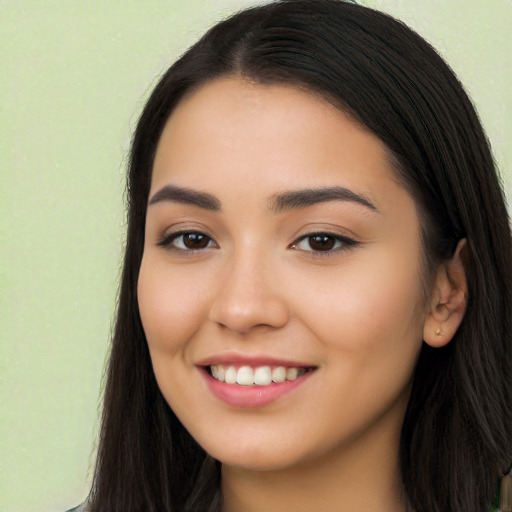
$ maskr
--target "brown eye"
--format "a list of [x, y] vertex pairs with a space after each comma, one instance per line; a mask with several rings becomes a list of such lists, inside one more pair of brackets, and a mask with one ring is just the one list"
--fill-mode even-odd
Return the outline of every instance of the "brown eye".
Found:
[[161, 247], [183, 251], [195, 251], [205, 249], [212, 247], [216, 247], [215, 243], [212, 238], [205, 234], [200, 232], [183, 232], [179, 233], [172, 233], [164, 237], [158, 244]]
[[320, 234], [318, 235], [314, 235], [307, 237], [307, 240], [310, 248], [314, 251], [329, 251], [333, 249], [336, 245], [337, 240], [332, 236], [324, 234]]
[[182, 235], [181, 236], [183, 241], [183, 245], [188, 249], [193, 250], [206, 248], [209, 244], [211, 239], [208, 236], [201, 233], [187, 233]]
[[339, 251], [346, 250], [360, 245], [359, 242], [344, 236], [330, 233], [312, 233], [301, 238], [290, 247], [293, 249], [316, 254], [326, 254], [335, 253]]

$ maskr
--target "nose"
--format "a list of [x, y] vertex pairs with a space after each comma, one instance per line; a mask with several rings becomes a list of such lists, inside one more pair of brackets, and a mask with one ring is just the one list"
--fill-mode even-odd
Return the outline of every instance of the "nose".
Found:
[[282, 285], [277, 278], [277, 272], [274, 266], [260, 254], [247, 255], [241, 255], [227, 264], [222, 280], [219, 284], [209, 312], [209, 319], [214, 322], [232, 331], [245, 335], [255, 328], [264, 326], [275, 329], [283, 327], [289, 321], [290, 313]]

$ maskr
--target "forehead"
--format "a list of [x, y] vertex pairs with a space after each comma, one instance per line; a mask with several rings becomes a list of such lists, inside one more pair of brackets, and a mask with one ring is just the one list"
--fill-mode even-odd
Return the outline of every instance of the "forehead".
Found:
[[346, 114], [318, 96], [290, 85], [262, 85], [235, 78], [227, 78], [208, 82], [181, 101], [167, 122], [157, 148], [152, 177], [152, 192], [168, 183], [199, 189], [211, 189], [236, 188], [238, 194], [252, 196], [260, 192], [270, 196], [292, 188], [338, 186], [352, 188], [374, 199], [376, 203], [394, 202], [397, 191], [405, 192], [397, 185], [395, 171], [384, 145], [377, 137], [349, 118]]

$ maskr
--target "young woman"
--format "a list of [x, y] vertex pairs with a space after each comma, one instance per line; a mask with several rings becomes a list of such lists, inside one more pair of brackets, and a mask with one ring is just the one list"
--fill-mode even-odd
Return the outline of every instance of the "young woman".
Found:
[[128, 179], [128, 233], [117, 320], [107, 378], [100, 444], [93, 487], [86, 511], [257, 511], [489, 512], [496, 502], [497, 481], [511, 463], [512, 245], [504, 199], [487, 141], [474, 109], [456, 78], [435, 51], [413, 31], [385, 14], [340, 0], [288, 0], [248, 9], [215, 26], [162, 76], [143, 111], [134, 135]]

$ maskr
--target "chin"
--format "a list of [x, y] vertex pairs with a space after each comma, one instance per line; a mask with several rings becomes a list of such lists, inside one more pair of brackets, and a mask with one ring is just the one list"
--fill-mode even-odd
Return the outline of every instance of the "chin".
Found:
[[270, 457], [268, 453], [261, 450], [253, 450], [255, 452], [230, 454], [225, 457], [217, 458], [223, 465], [245, 471], [264, 472], [273, 472], [286, 470], [295, 466], [300, 463], [295, 458], [274, 453]]
[[203, 442], [199, 443], [208, 454], [226, 466], [248, 471], [277, 471], [286, 469], [300, 463], [301, 455], [296, 448], [293, 450], [289, 447], [281, 446], [262, 441], [241, 443], [235, 442], [229, 443], [230, 436], [225, 436], [221, 445], [216, 439], [213, 443]]
[[261, 440], [255, 443], [248, 442], [243, 444], [235, 443], [228, 447], [225, 443], [220, 446], [215, 442], [215, 446], [204, 446], [205, 450], [213, 457], [221, 462], [223, 465], [245, 471], [266, 472], [274, 472], [287, 470], [299, 467], [305, 463], [316, 458], [320, 458], [330, 451], [328, 446], [321, 450], [319, 448], [309, 452], [302, 442], [294, 441], [288, 438], [288, 444], [283, 440], [270, 442]]

